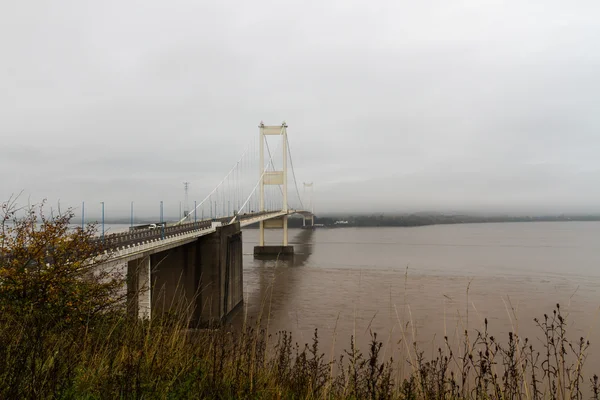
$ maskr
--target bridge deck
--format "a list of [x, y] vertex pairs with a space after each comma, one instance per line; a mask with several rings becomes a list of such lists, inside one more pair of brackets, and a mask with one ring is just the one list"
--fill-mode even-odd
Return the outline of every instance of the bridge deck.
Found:
[[[229, 224], [234, 217], [233, 216], [221, 218], [155, 228], [149, 228], [107, 235], [103, 238], [103, 247], [106, 255], [110, 255], [110, 261], [124, 261], [141, 257], [144, 254], [149, 254], [170, 249], [192, 241], [199, 237], [215, 232], [218, 226]], [[308, 211], [296, 210], [278, 211], [241, 214], [236, 217], [242, 228], [266, 220], [294, 214], [310, 215]]]

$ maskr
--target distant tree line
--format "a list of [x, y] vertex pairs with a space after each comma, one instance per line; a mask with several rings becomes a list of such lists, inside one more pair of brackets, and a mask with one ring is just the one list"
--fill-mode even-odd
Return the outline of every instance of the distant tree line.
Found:
[[[596, 215], [591, 215], [569, 216], [565, 215], [551, 216], [484, 216], [462, 215], [426, 214], [417, 214], [395, 215], [376, 214], [372, 215], [352, 215], [340, 217], [326, 216], [315, 218], [315, 223], [322, 224], [326, 226], [336, 226], [336, 221], [348, 221], [348, 223], [341, 226], [368, 227], [382, 227], [386, 226], [395, 227], [407, 227], [446, 224], [477, 223], [523, 222], [558, 221], [600, 221], [600, 216]], [[299, 218], [299, 226], [303, 223]]]

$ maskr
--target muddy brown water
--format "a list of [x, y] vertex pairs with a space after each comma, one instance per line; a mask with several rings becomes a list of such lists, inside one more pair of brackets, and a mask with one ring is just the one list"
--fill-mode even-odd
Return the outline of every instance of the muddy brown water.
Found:
[[[290, 230], [290, 241], [295, 247], [296, 255], [293, 260], [255, 260], [251, 253], [258, 240], [258, 230], [244, 230], [244, 304], [230, 320], [234, 326], [260, 318], [271, 333], [287, 329], [300, 344], [310, 342], [315, 328], [319, 330], [321, 348], [328, 356], [349, 348], [350, 336], [354, 335], [359, 346], [366, 352], [371, 332], [376, 332], [385, 344], [385, 354], [400, 360], [409, 358], [405, 344], [416, 341], [428, 356], [436, 349], [445, 335], [454, 346], [464, 330], [483, 329], [483, 318], [488, 318], [491, 333], [505, 342], [509, 331], [516, 331], [522, 337], [527, 337], [541, 350], [541, 332], [532, 320], [551, 312], [558, 302], [567, 317], [569, 338], [587, 337], [592, 343], [585, 370], [600, 373], [600, 222], [541, 222], [449, 225], [408, 228], [346, 228], [306, 230]], [[267, 244], [280, 244], [280, 231], [267, 231]]]

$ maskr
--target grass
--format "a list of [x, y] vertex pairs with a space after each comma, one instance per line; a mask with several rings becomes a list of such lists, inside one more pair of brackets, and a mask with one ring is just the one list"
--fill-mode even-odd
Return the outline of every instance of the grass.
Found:
[[[57, 330], [29, 325], [32, 321], [10, 319], [3, 316], [0, 328], [0, 398], [269, 398], [311, 399], [330, 398], [406, 399], [478, 398], [507, 399], [566, 399], [599, 398], [598, 376], [586, 377], [581, 373], [590, 343], [582, 337], [570, 342], [566, 331], [567, 323], [558, 304], [552, 312], [535, 321], [545, 340], [537, 350], [530, 341], [511, 332], [504, 341], [492, 336], [485, 327], [472, 338], [465, 330], [460, 347], [453, 349], [446, 337], [445, 345], [429, 358], [413, 343], [399, 345], [408, 347], [411, 356], [397, 361], [382, 356], [382, 343], [374, 332], [365, 353], [355, 345], [354, 337], [349, 337], [346, 350], [338, 357], [327, 359], [320, 348], [317, 329], [310, 344], [296, 344], [289, 332], [283, 331], [270, 335], [264, 330], [250, 324], [235, 332], [224, 327], [211, 330], [189, 330], [186, 320], [173, 313], [151, 321], [132, 320], [117, 312], [104, 314], [85, 325]], [[407, 376], [398, 375], [396, 365], [408, 362]]]

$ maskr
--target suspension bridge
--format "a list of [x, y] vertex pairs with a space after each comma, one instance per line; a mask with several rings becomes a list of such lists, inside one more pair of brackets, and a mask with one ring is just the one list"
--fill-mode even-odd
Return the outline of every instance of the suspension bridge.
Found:
[[[116, 259], [136, 251], [135, 247], [142, 246], [159, 248], [164, 245], [161, 241], [178, 236], [197, 237], [210, 233], [217, 227], [238, 222], [243, 227], [259, 223], [259, 244], [255, 249], [256, 255], [288, 255], [293, 253], [293, 248], [288, 243], [288, 217], [296, 213], [303, 217], [303, 226], [312, 226], [314, 222], [312, 199], [313, 183], [303, 183], [303, 190], [301, 195], [295, 173], [287, 133], [287, 124], [266, 127], [262, 122], [259, 126], [259, 140], [251, 142], [236, 163], [212, 190], [199, 203], [195, 201], [191, 211], [187, 196], [189, 182], [185, 182], [186, 196], [182, 218], [176, 222], [164, 223], [161, 209], [160, 223], [131, 228], [129, 232], [101, 235], [101, 239], [105, 244], [105, 249]], [[266, 229], [282, 229], [282, 245], [265, 245], [264, 233]], [[278, 139], [273, 151], [269, 136]], [[288, 188], [292, 185], [293, 195], [288, 196]], [[291, 179], [287, 174], [291, 170]]]
[[[190, 209], [187, 200], [188, 183], [186, 182], [186, 202], [182, 218], [169, 224], [161, 222], [155, 229], [144, 227], [133, 228], [126, 232], [102, 236], [107, 263], [127, 263], [127, 283], [129, 313], [141, 318], [150, 318], [153, 314], [167, 311], [176, 301], [185, 300], [192, 324], [224, 318], [243, 301], [242, 228], [259, 223], [259, 243], [254, 249], [254, 256], [267, 257], [293, 256], [293, 247], [288, 244], [288, 217], [297, 213], [303, 220], [303, 225], [314, 226], [312, 183], [304, 184], [302, 196], [297, 181], [285, 122], [280, 125], [265, 125], [261, 122], [259, 126], [258, 144], [254, 139], [230, 170], [210, 192]], [[265, 229], [279, 229], [283, 233], [279, 244], [265, 244]]]

